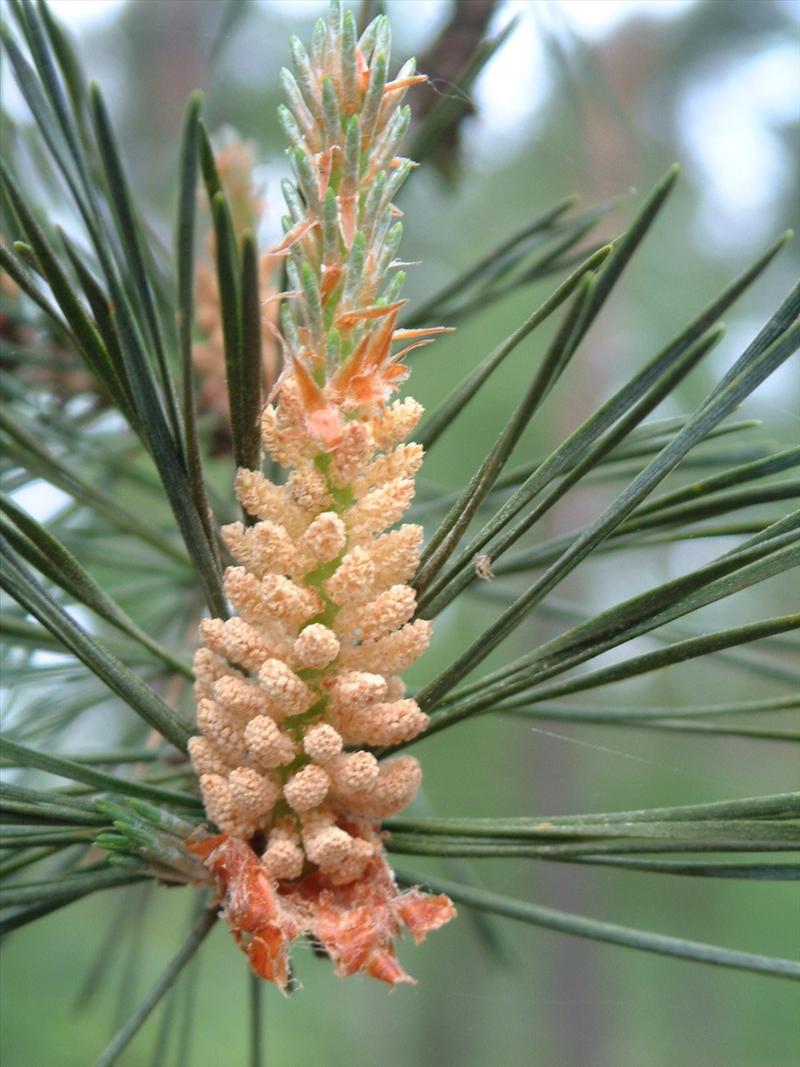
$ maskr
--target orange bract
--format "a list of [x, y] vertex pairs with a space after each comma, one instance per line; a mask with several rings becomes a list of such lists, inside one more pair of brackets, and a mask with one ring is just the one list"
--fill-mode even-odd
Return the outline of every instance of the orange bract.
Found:
[[334, 884], [318, 870], [293, 883], [275, 886], [265, 874], [256, 854], [245, 842], [223, 835], [203, 838], [189, 845], [215, 876], [224, 917], [238, 943], [248, 955], [254, 973], [286, 990], [290, 978], [289, 947], [301, 934], [311, 937], [327, 952], [339, 977], [362, 973], [392, 985], [414, 982], [397, 959], [394, 944], [403, 927], [409, 931], [416, 943], [457, 915], [450, 900], [444, 895], [431, 896], [414, 889], [400, 893], [385, 858], [378, 853], [359, 878], [343, 886]]

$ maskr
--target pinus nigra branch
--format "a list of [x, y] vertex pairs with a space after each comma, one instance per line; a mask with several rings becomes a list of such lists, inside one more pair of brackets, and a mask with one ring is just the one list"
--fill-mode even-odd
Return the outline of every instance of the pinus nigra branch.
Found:
[[[68, 38], [45, 4], [11, 0], [2, 42], [34, 124], [30, 134], [53, 173], [53, 207], [31, 192], [13, 152], [2, 168], [4, 340], [2, 510], [3, 588], [16, 604], [2, 619], [4, 683], [15, 691], [0, 744], [3, 933], [22, 928], [93, 893], [129, 886], [171, 884], [194, 901], [190, 934], [154, 987], [97, 1062], [113, 1064], [165, 996], [157, 1057], [179, 1015], [174, 985], [212, 927], [220, 905], [255, 974], [293, 989], [287, 946], [302, 932], [324, 945], [339, 975], [359, 970], [392, 983], [407, 981], [393, 948], [402, 923], [419, 939], [455, 915], [449, 898], [477, 912], [479, 936], [496, 946], [487, 915], [652, 953], [796, 980], [798, 964], [544, 908], [470, 885], [472, 865], [420, 892], [421, 876], [391, 872], [392, 853], [449, 862], [510, 859], [612, 868], [624, 876], [780, 882], [800, 880], [800, 795], [795, 792], [635, 810], [484, 819], [469, 813], [401, 814], [421, 783], [422, 763], [398, 751], [479, 714], [501, 734], [521, 719], [675, 732], [714, 743], [796, 745], [800, 736], [784, 716], [800, 708], [796, 613], [765, 609], [700, 629], [679, 620], [779, 579], [789, 583], [800, 563], [799, 448], [771, 442], [739, 406], [800, 347], [800, 286], [796, 286], [692, 411], [662, 417], [659, 410], [723, 338], [722, 316], [768, 268], [789, 237], [782, 236], [646, 359], [563, 440], [536, 456], [523, 442], [598, 340], [595, 324], [646, 241], [657, 242], [679, 168], [667, 171], [617, 238], [600, 248], [590, 233], [607, 206], [575, 213], [572, 196], [508, 228], [512, 233], [413, 308], [403, 298], [397, 198], [415, 165], [399, 153], [411, 120], [404, 95], [425, 82], [411, 60], [391, 69], [389, 20], [381, 14], [359, 35], [353, 15], [334, 2], [306, 47], [292, 38], [279, 119], [289, 143], [282, 240], [264, 252], [255, 241], [257, 211], [241, 226], [240, 202], [258, 203], [251, 158], [206, 130], [201, 93], [189, 97], [176, 154], [174, 249], [162, 249], [125, 165], [126, 150], [98, 86], [88, 84]], [[418, 348], [459, 322], [459, 344], [471, 345], [470, 318], [510, 293], [529, 293], [527, 315], [426, 416], [411, 397], [396, 399]], [[525, 383], [486, 454], [474, 454], [466, 486], [447, 492], [417, 473], [426, 447], [446, 457], [449, 429], [470, 418], [494, 373], [515, 358], [525, 365]], [[601, 703], [568, 698], [711, 656], [774, 688], [683, 705], [616, 695]], [[622, 571], [678, 542], [709, 549], [688, 567], [600, 610], [559, 598], [561, 583], [605, 556]], [[409, 694], [400, 678], [423, 653], [445, 608], [491, 613], [479, 634], [444, 662], [421, 658], [419, 691]], [[591, 488], [607, 500], [572, 530], [540, 533], [557, 506]], [[411, 138], [424, 153], [463, 104], [448, 93]], [[213, 334], [217, 341], [225, 403], [208, 405], [209, 379], [197, 353]], [[44, 520], [20, 496], [42, 480], [64, 494]], [[252, 1061], [264, 1036], [257, 978], [250, 985]], [[466, 86], [511, 29], [471, 58], [461, 83]], [[198, 242], [198, 184], [204, 186], [212, 232]], [[527, 624], [534, 611], [551, 630], [534, 642]], [[83, 376], [65, 404], [64, 368]], [[345, 947], [355, 930], [362, 948], [355, 964]], [[503, 660], [506, 641], [528, 641]], [[556, 317], [546, 344], [538, 329]], [[552, 292], [532, 290], [553, 275]], [[250, 161], [232, 176], [231, 158]]]

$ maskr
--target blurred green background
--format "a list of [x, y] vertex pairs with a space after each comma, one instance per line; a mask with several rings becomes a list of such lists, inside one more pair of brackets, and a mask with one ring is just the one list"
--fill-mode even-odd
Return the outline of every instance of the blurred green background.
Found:
[[[471, 91], [475, 108], [441, 170], [430, 164], [416, 173], [403, 195], [405, 259], [423, 261], [410, 272], [406, 296], [422, 298], [561, 196], [577, 191], [585, 208], [618, 198], [620, 206], [601, 223], [603, 237], [614, 236], [630, 217], [637, 200], [676, 158], [684, 164], [683, 181], [625, 280], [515, 457], [520, 463], [556, 443], [792, 221], [799, 176], [792, 164], [800, 92], [799, 5], [791, 0], [545, 0], [490, 4], [467, 0], [456, 12], [466, 20], [486, 7], [492, 33], [517, 14], [518, 26]], [[491, 958], [466, 914], [419, 948], [401, 947], [403, 961], [420, 985], [390, 994], [367, 979], [341, 982], [304, 947], [295, 952], [303, 991], [288, 999], [266, 988], [268, 1067], [485, 1067], [789, 1067], [800, 1062], [796, 989], [783, 982], [647, 956], [497, 920], [503, 960]], [[220, 33], [227, 6], [220, 0], [64, 0], [51, 6], [73, 31], [90, 74], [106, 88], [127, 161], [157, 229], [168, 238], [179, 130], [186, 94], [204, 88], [210, 129], [228, 124], [257, 142], [271, 213], [263, 239], [277, 231], [284, 160], [275, 110], [289, 33], [306, 38], [325, 4], [304, 0], [244, 4], [230, 31]], [[419, 745], [430, 804], [445, 815], [539, 815], [708, 801], [796, 788], [799, 769], [784, 750], [765, 742], [557, 725], [538, 730], [522, 719], [466, 723]], [[88, 899], [13, 935], [4, 951], [2, 1067], [79, 1067], [89, 1064], [177, 947], [188, 920], [186, 891], [138, 888]], [[672, 878], [516, 861], [473, 863], [466, 877], [503, 893], [633, 926], [785, 957], [800, 952], [800, 915], [792, 886]], [[179, 998], [196, 995], [190, 1067], [246, 1065], [248, 984], [245, 962], [221, 926], [212, 934]], [[521, 347], [429, 457], [424, 474], [442, 485], [461, 486], [498, 432], [549, 335], [547, 329]], [[416, 359], [412, 392], [430, 408], [548, 293], [547, 280], [493, 305]], [[596, 698], [609, 703], [677, 704], [779, 695], [774, 682], [738, 670], [735, 659], [714, 659], [619, 685]], [[699, 563], [720, 551], [720, 542], [693, 542], [629, 556], [622, 571], [616, 555], [582, 568], [557, 595], [597, 610]], [[661, 414], [689, 408], [742, 349], [797, 275], [798, 255], [791, 247], [728, 316], [728, 338]], [[394, 26], [396, 58], [424, 54], [455, 8], [446, 0], [395, 0], [386, 5]], [[783, 368], [746, 406], [781, 442], [798, 442], [800, 379], [796, 363]], [[428, 678], [489, 621], [492, 602], [475, 598], [440, 619], [432, 652], [416, 667], [416, 680]], [[778, 614], [798, 601], [785, 580], [765, 584], [689, 621], [693, 629]], [[547, 538], [587, 521], [611, 490], [594, 490], [569, 496], [540, 534]], [[502, 658], [545, 638], [564, 623], [540, 614], [502, 651]], [[79, 1012], [75, 999], [97, 955], [110, 953], [116, 941], [124, 944]], [[159, 1023], [157, 1015], [121, 1061], [128, 1067], [149, 1067]], [[143, 911], [141, 935], [126, 941], [125, 929]], [[420, 873], [443, 869], [410, 860], [400, 866]], [[422, 92], [454, 92], [445, 79]], [[16, 93], [4, 78], [12, 112]]]

